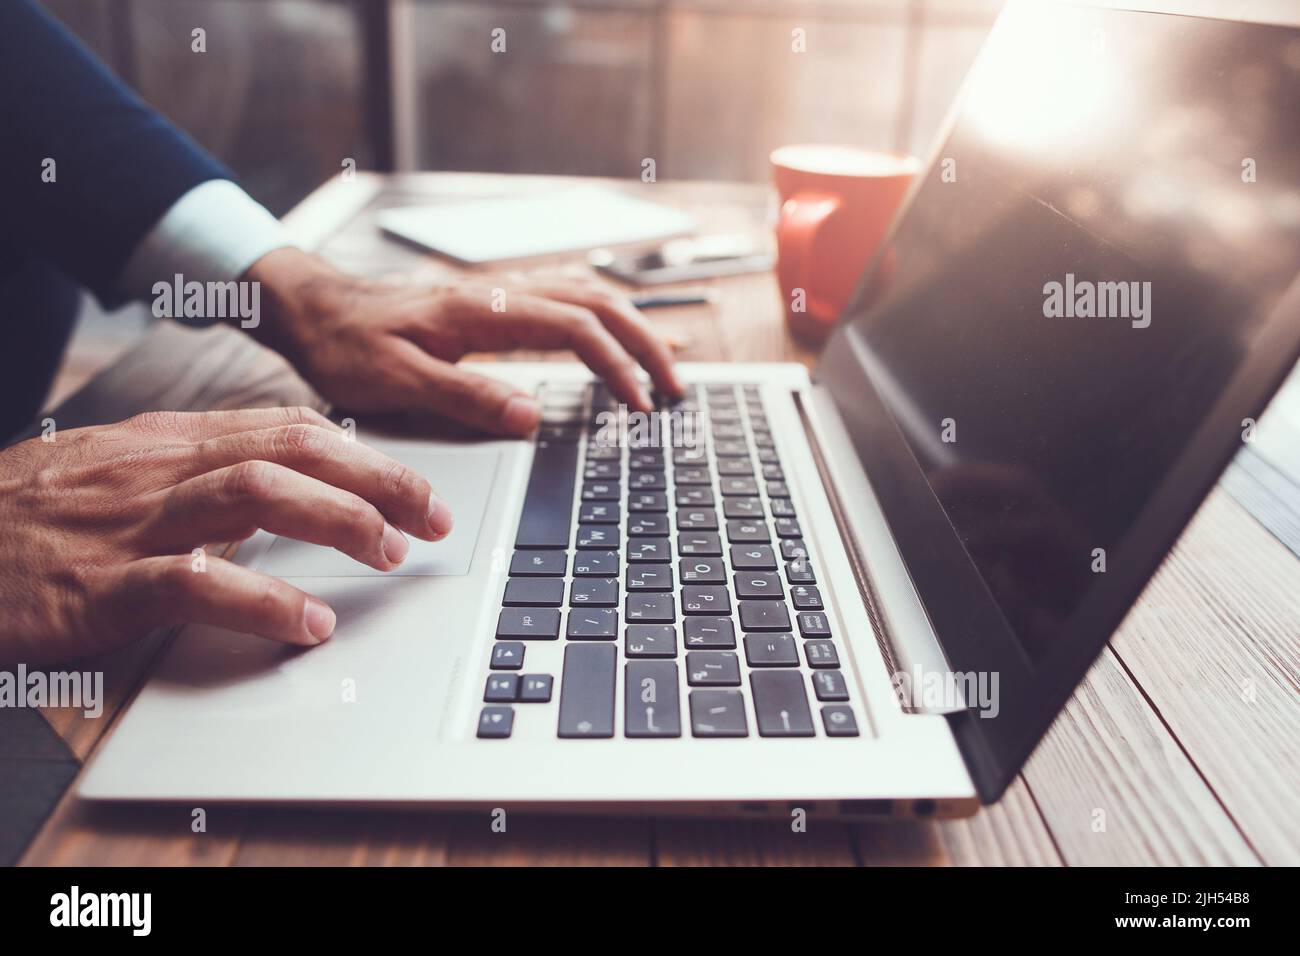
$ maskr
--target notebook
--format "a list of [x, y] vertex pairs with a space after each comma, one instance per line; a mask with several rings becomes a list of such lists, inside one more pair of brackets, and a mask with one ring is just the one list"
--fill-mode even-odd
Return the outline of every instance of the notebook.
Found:
[[533, 195], [504, 197], [384, 210], [376, 217], [381, 230], [466, 264], [473, 264], [660, 240], [693, 232], [697, 226], [692, 216], [673, 208], [621, 195], [611, 190], [597, 187], [578, 187]]

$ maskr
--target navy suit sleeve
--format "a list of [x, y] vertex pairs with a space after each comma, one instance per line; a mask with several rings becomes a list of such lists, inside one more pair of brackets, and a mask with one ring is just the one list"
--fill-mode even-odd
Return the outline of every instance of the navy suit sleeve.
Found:
[[[0, 243], [11, 260], [40, 259], [54, 265], [108, 301], [115, 300], [113, 284], [137, 244], [177, 199], [201, 182], [230, 177], [228, 172], [188, 137], [144, 103], [44, 9], [31, 0], [0, 0]], [[47, 159], [54, 161], [52, 182], [46, 182]]]

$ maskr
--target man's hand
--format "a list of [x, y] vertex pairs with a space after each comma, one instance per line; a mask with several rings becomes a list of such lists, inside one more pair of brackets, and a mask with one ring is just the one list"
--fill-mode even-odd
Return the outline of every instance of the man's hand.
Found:
[[506, 285], [478, 278], [441, 286], [398, 285], [348, 276], [298, 249], [280, 249], [265, 255], [245, 276], [260, 283], [264, 318], [254, 335], [286, 356], [323, 396], [348, 410], [384, 412], [425, 408], [478, 428], [508, 436], [524, 436], [538, 424], [540, 411], [534, 398], [504, 382], [465, 371], [454, 364], [467, 353], [514, 349], [571, 349], [607, 383], [614, 395], [635, 410], [650, 411], [650, 398], [638, 378], [638, 365], [647, 369], [656, 388], [673, 396], [682, 392], [669, 349], [630, 302], [590, 279]]
[[338, 428], [311, 409], [262, 409], [203, 413], [149, 413], [118, 424], [55, 432], [53, 442], [34, 438], [0, 453], [0, 662], [44, 663], [65, 660], [125, 643], [158, 626], [187, 622], [207, 623], [298, 645], [316, 645], [331, 636], [336, 615], [321, 601], [274, 578], [192, 551], [205, 545], [244, 539], [258, 528], [337, 549], [381, 571], [397, 567], [410, 548], [401, 531], [429, 541], [445, 536], [452, 526], [451, 512], [423, 478], [395, 461], [344, 436]]

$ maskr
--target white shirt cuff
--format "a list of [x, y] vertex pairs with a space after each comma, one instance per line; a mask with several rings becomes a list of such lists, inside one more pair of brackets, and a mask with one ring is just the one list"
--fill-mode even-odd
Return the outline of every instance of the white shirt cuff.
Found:
[[148, 300], [156, 282], [174, 283], [179, 275], [183, 282], [227, 282], [237, 279], [260, 258], [272, 250], [294, 244], [281, 222], [230, 180], [209, 180], [193, 188], [177, 200], [136, 247], [119, 278], [118, 287], [125, 295]]

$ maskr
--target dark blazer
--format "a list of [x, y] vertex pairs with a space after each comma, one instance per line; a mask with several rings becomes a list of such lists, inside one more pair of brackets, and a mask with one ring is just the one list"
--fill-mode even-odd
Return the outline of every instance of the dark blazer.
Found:
[[0, 331], [10, 348], [0, 348], [0, 442], [19, 414], [30, 416], [43, 398], [51, 370], [50, 341], [55, 364], [63, 342], [54, 327], [69, 324], [68, 302], [76, 302], [59, 276], [70, 277], [110, 305], [119, 301], [113, 285], [137, 243], [177, 199], [202, 182], [230, 174], [188, 137], [144, 103], [34, 0], [0, 0]]

